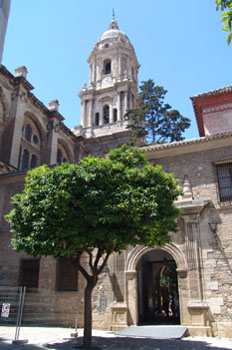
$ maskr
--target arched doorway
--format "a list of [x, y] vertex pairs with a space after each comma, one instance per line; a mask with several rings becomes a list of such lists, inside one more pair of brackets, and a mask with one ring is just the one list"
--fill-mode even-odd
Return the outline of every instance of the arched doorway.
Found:
[[155, 249], [149, 251], [142, 256], [137, 264], [138, 282], [138, 320], [140, 324], [179, 324], [180, 321], [178, 287], [176, 267], [176, 263], [172, 256], [167, 251], [160, 249]]

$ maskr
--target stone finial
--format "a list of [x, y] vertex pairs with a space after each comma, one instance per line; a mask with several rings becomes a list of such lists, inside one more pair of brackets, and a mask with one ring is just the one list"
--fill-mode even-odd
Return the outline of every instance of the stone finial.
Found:
[[183, 189], [183, 193], [182, 200], [184, 201], [193, 200], [193, 196], [190, 184], [188, 177], [188, 175], [185, 175], [184, 178]]
[[77, 136], [82, 136], [83, 134], [83, 127], [80, 125], [75, 126], [73, 129], [70, 130]]
[[27, 74], [28, 72], [26, 67], [25, 66], [21, 66], [15, 69], [15, 77], [22, 77], [26, 79], [27, 78]]
[[57, 100], [52, 100], [48, 103], [49, 105], [49, 107], [48, 107], [50, 111], [57, 111], [58, 113], [59, 107], [59, 101]]
[[[179, 195], [176, 200], [176, 202], [178, 202], [182, 201], [182, 195]], [[177, 186], [179, 190], [182, 189], [182, 188], [178, 182], [178, 185]]]
[[85, 81], [84, 82], [82, 88], [82, 90], [87, 90], [87, 85]]

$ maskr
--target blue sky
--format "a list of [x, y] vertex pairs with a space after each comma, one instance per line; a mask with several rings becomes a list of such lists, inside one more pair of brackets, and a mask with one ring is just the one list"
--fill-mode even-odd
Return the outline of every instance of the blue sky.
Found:
[[185, 133], [185, 139], [198, 137], [198, 133], [191, 103], [189, 97], [204, 92], [227, 86], [232, 84], [232, 46], [228, 46], [226, 42], [226, 34], [221, 31], [220, 13], [216, 12], [214, 0], [106, 0], [12, 0], [2, 63], [14, 74], [14, 69], [19, 66], [24, 65], [28, 68], [28, 79], [35, 88], [33, 92], [47, 107], [50, 100], [58, 98], [60, 105], [60, 112], [65, 118], [65, 124], [70, 128], [80, 123], [80, 101], [78, 95], [84, 81], [89, 81], [89, 72], [87, 59], [99, 36], [108, 29], [112, 16], [112, 8], [114, 8], [120, 30], [126, 33], [135, 49], [136, 54], [141, 67], [139, 73], [139, 82], [152, 78], [157, 85], [162, 85], [167, 90], [166, 101], [183, 114], [191, 119], [192, 125]]

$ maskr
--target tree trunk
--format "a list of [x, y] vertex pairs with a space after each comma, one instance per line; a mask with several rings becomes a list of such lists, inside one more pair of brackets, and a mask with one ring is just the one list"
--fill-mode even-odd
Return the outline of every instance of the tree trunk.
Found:
[[96, 284], [95, 282], [94, 284], [94, 277], [93, 277], [89, 280], [88, 281], [85, 290], [85, 297], [84, 316], [84, 337], [83, 342], [84, 348], [89, 349], [91, 348], [92, 342], [92, 292]]

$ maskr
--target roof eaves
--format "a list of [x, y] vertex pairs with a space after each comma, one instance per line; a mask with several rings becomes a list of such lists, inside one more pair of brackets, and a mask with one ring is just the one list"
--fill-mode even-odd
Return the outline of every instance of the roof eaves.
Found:
[[160, 144], [143, 147], [143, 149], [147, 150], [148, 152], [157, 151], [174, 148], [176, 148], [188, 146], [195, 144], [205, 143], [210, 142], [221, 139], [224, 139], [232, 137], [232, 132], [223, 132], [225, 133], [221, 133], [210, 135], [208, 135], [204, 137], [197, 138], [186, 140], [176, 142]]
[[192, 100], [194, 100], [196, 98], [208, 96], [217, 95], [224, 93], [232, 92], [232, 85], [228, 85], [230, 86], [226, 86], [226, 87], [214, 90], [199, 94], [189, 98]]

